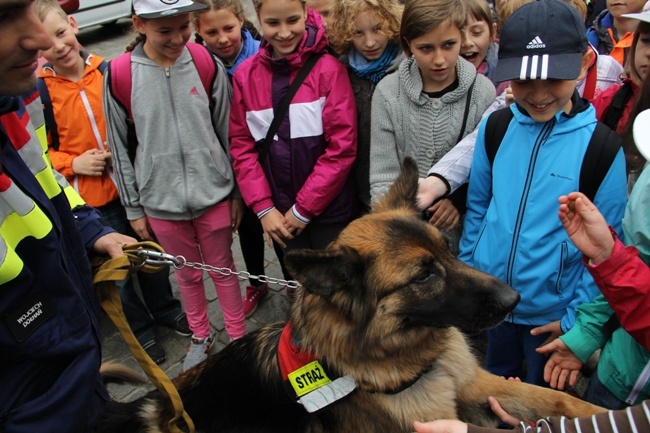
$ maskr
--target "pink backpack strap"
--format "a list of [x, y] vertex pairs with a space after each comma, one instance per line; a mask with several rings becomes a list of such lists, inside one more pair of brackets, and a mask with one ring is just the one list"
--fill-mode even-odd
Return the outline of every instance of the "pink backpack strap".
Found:
[[109, 61], [109, 78], [110, 76], [109, 87], [110, 91], [113, 96], [123, 107], [127, 113], [127, 122], [133, 125], [133, 119], [131, 105], [132, 84], [131, 63], [131, 52], [127, 52]]
[[187, 45], [201, 79], [204, 88], [210, 100], [212, 97], [213, 85], [217, 69], [216, 68], [216, 60], [206, 47], [200, 44], [188, 42]]

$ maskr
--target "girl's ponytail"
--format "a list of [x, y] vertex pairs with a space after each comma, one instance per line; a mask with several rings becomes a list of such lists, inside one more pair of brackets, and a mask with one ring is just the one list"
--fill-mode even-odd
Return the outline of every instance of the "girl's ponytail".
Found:
[[135, 47], [141, 42], [144, 42], [146, 39], [146, 35], [139, 33], [138, 34], [135, 38], [127, 47], [125, 51], [126, 52], [132, 52]]

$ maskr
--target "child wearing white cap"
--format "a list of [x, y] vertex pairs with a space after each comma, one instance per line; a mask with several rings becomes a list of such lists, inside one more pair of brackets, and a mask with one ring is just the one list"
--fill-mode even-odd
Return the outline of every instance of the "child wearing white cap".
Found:
[[[208, 263], [213, 266], [235, 270], [231, 248], [233, 235], [241, 219], [243, 208], [228, 155], [228, 122], [232, 92], [225, 69], [202, 45], [188, 46], [192, 31], [189, 13], [207, 7], [189, 0], [135, 0], [133, 23], [140, 36], [126, 55], [127, 68], [117, 67], [126, 57], [113, 59], [105, 78], [104, 104], [108, 131], [108, 142], [112, 151], [117, 188], [131, 225], [142, 240], [156, 239], [168, 253], [182, 256], [189, 262]], [[209, 320], [202, 270], [187, 266], [175, 271], [189, 326], [193, 333], [191, 344], [183, 366], [184, 371], [206, 359], [216, 337]], [[210, 272], [224, 316], [225, 329], [230, 340], [242, 337], [247, 332], [238, 278]], [[128, 87], [128, 91], [118, 89]]]
[[[490, 161], [488, 154], [495, 138], [485, 133], [487, 120], [483, 122], [475, 146], [469, 184], [466, 215], [459, 258], [469, 264], [498, 277], [520, 292], [522, 300], [505, 322], [488, 332], [487, 369], [495, 374], [507, 377], [520, 377], [528, 383], [543, 385], [546, 357], [535, 352], [538, 347], [573, 326], [577, 306], [594, 298], [598, 293], [598, 288], [580, 262], [580, 253], [571, 243], [556, 216], [557, 197], [579, 189], [582, 162], [597, 124], [593, 107], [579, 96], [576, 90], [576, 80], [584, 76], [589, 65], [588, 46], [581, 17], [573, 7], [557, 0], [543, 0], [523, 5], [505, 23], [502, 30], [495, 81], [510, 81], [515, 103], [490, 115], [511, 109], [511, 117], [500, 145]], [[625, 163], [622, 150], [614, 148], [614, 158], [595, 195], [595, 201], [608, 220], [619, 230], [626, 199]]]

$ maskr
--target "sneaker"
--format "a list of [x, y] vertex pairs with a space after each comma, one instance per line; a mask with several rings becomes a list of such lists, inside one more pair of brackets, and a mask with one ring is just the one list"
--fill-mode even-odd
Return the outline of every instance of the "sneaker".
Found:
[[246, 293], [242, 301], [243, 301], [244, 313], [246, 318], [250, 317], [256, 310], [259, 302], [266, 293], [268, 289], [268, 284], [264, 283], [263, 285], [257, 287], [250, 285], [246, 287]]
[[210, 336], [203, 339], [196, 338], [195, 336], [192, 336], [191, 343], [183, 364], [183, 372], [193, 367], [206, 359], [207, 359], [209, 352], [213, 345], [216, 337], [212, 334]]
[[166, 354], [163, 348], [155, 340], [145, 344], [143, 347], [145, 351], [149, 356], [156, 364], [160, 364], [166, 360]]
[[178, 334], [182, 336], [192, 336], [192, 331], [190, 330], [186, 315], [182, 314], [181, 316], [176, 319], [169, 322], [164, 323], [163, 325], [173, 330]]

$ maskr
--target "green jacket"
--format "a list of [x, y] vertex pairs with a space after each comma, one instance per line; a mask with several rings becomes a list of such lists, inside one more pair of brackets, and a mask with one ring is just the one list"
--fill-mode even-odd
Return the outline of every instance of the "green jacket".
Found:
[[597, 370], [598, 378], [606, 388], [621, 400], [630, 405], [637, 404], [643, 400], [650, 398], [650, 354], [621, 327], [617, 328], [609, 340], [603, 332], [602, 328], [613, 313], [604, 296], [600, 295], [591, 302], [582, 305], [577, 309], [576, 324], [560, 338], [584, 364], [597, 349], [602, 348]]
[[639, 256], [644, 262], [650, 266], [650, 163], [646, 163], [646, 165], [636, 181], [629, 197], [623, 221], [624, 244], [628, 245], [634, 245], [639, 251]]

